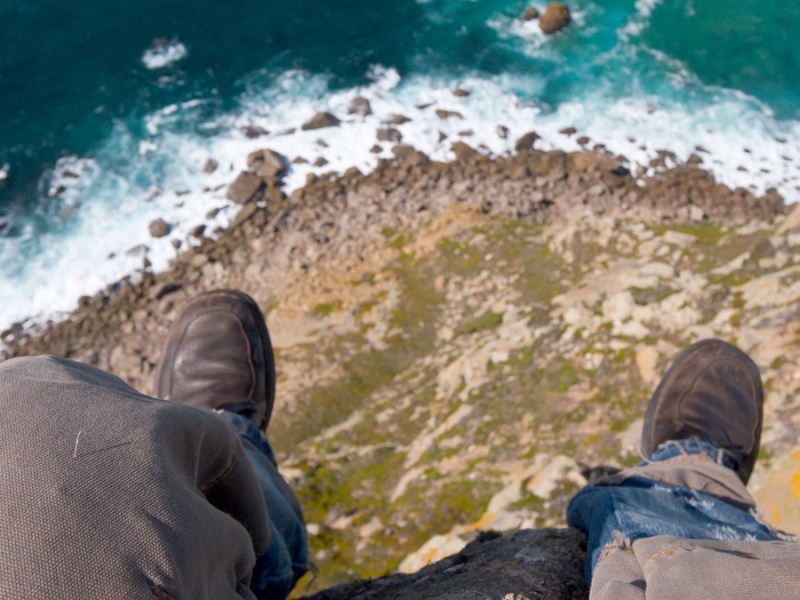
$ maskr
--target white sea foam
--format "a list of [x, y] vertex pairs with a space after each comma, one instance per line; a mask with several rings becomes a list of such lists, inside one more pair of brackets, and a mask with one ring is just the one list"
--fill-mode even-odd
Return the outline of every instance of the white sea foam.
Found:
[[6, 181], [8, 178], [10, 174], [10, 165], [9, 163], [5, 163], [1, 165], [0, 166], [0, 182]]
[[[544, 149], [579, 150], [577, 137], [584, 134], [614, 153], [626, 156], [632, 167], [647, 166], [658, 150], [672, 150], [682, 162], [702, 145], [704, 164], [722, 182], [760, 192], [775, 186], [790, 203], [800, 199], [800, 123], [778, 123], [764, 106], [743, 94], [714, 89], [715, 103], [686, 106], [647, 96], [610, 100], [600, 92], [587, 94], [548, 112], [512, 92], [537, 86], [535, 79], [506, 76], [445, 80], [416, 76], [402, 80], [396, 71], [377, 67], [372, 70], [373, 83], [361, 88], [329, 93], [326, 77], [287, 72], [271, 89], [250, 91], [238, 111], [205, 124], [197, 134], [187, 134], [181, 124], [202, 101], [192, 101], [152, 113], [146, 122], [147, 137], [139, 140], [119, 125], [95, 160], [68, 158], [60, 160], [45, 188], [53, 191], [53, 206], [63, 211], [63, 224], [43, 233], [30, 223], [20, 239], [6, 239], [0, 247], [0, 283], [4, 290], [4, 302], [0, 304], [0, 326], [30, 317], [39, 320], [73, 308], [78, 295], [89, 294], [141, 267], [145, 255], [156, 270], [164, 269], [175, 254], [172, 239], [185, 241], [192, 226], [205, 221], [210, 208], [223, 208], [208, 228], [226, 225], [237, 208], [224, 199], [225, 187], [245, 165], [247, 152], [268, 146], [292, 160], [300, 156], [310, 163], [322, 158], [326, 165], [294, 164], [286, 178], [287, 192], [303, 185], [307, 174], [342, 171], [354, 165], [366, 173], [375, 166], [379, 157], [391, 157], [391, 144], [383, 143], [380, 154], [369, 150], [377, 142], [375, 132], [392, 115], [403, 114], [412, 120], [396, 126], [404, 140], [438, 160], [452, 160], [451, 142], [459, 139], [493, 156], [510, 153], [517, 137], [534, 129], [542, 138], [536, 145]], [[342, 121], [341, 126], [303, 132], [300, 126], [318, 110], [334, 112]], [[366, 117], [346, 114], [351, 100], [359, 95], [369, 98], [374, 113]], [[154, 240], [148, 233], [148, 223], [159, 216], [174, 226], [169, 236]], [[252, 124], [272, 133], [250, 140], [241, 130]], [[214, 173], [204, 173], [203, 164], [211, 157], [220, 164]], [[461, 117], [439, 119], [436, 109], [456, 111]], [[456, 86], [470, 91], [470, 96], [458, 97], [451, 92]], [[569, 125], [580, 131], [571, 137], [558, 132]], [[498, 135], [498, 124], [508, 128], [508, 137]], [[142, 244], [147, 249], [129, 254], [125, 251]]]
[[160, 69], [183, 59], [188, 55], [188, 51], [185, 45], [174, 39], [169, 40], [158, 40], [149, 48], [143, 52], [141, 59], [147, 68], [153, 70]]

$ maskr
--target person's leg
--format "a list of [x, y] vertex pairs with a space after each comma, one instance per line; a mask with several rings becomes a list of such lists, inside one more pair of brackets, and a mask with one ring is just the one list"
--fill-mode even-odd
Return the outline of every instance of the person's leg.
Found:
[[762, 420], [763, 389], [758, 369], [751, 359], [734, 347], [718, 340], [705, 340], [692, 346], [681, 354], [667, 373], [650, 401], [644, 422], [642, 448], [648, 459], [636, 467], [599, 481], [577, 494], [570, 503], [567, 514], [568, 523], [587, 532], [588, 538], [586, 573], [587, 581], [607, 548], [658, 535], [670, 535], [681, 538], [721, 540], [776, 540], [779, 535], [757, 519], [753, 501], [745, 487], [758, 452]]
[[246, 454], [258, 475], [270, 520], [271, 542], [266, 554], [259, 558], [251, 586], [258, 597], [269, 598], [285, 597], [309, 565], [305, 527], [301, 509], [289, 487], [278, 472], [274, 454], [263, 432], [268, 425], [274, 401], [275, 387], [274, 358], [269, 335], [263, 315], [254, 301], [243, 293], [230, 290], [217, 290], [199, 295], [186, 306], [170, 331], [165, 352], [158, 371], [157, 394], [161, 398], [215, 411], [232, 424], [239, 434]]

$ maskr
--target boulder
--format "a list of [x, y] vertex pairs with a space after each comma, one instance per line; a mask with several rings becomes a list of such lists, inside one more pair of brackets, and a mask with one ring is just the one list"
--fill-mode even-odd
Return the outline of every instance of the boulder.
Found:
[[240, 226], [249, 219], [256, 213], [257, 209], [257, 205], [254, 203], [250, 203], [242, 208], [237, 214], [234, 218], [231, 224], [231, 228], [235, 229]]
[[411, 121], [410, 117], [400, 114], [392, 114], [386, 119], [382, 122], [387, 125], [401, 125]]
[[348, 110], [348, 114], [355, 114], [364, 117], [372, 114], [372, 110], [370, 102], [366, 97], [358, 96], [351, 101]]
[[525, 21], [525, 22], [533, 20], [539, 17], [539, 10], [533, 6], [529, 6], [524, 12], [521, 16], [521, 20]]
[[301, 130], [312, 130], [331, 127], [339, 126], [340, 120], [332, 114], [328, 112], [319, 112], [301, 126]]
[[261, 189], [264, 184], [260, 177], [253, 173], [246, 171], [242, 171], [228, 188], [226, 193], [226, 197], [235, 203], [242, 204], [249, 202]]
[[455, 88], [452, 92], [454, 96], [459, 97], [466, 97], [468, 96], [472, 93], [462, 88]]
[[397, 145], [392, 148], [392, 152], [398, 162], [411, 166], [414, 166], [430, 162], [428, 156], [425, 154], [408, 145]]
[[517, 153], [528, 152], [533, 150], [535, 142], [542, 138], [535, 132], [532, 131], [525, 134], [518, 139], [515, 144], [515, 149]]
[[571, 17], [570, 11], [568, 7], [556, 1], [550, 3], [541, 16], [539, 20], [539, 25], [542, 31], [547, 34], [552, 34], [564, 28], [569, 24]]
[[457, 141], [452, 144], [451, 149], [456, 155], [457, 160], [470, 160], [479, 157], [480, 153], [466, 143], [459, 141]]
[[219, 164], [215, 159], [209, 157], [205, 163], [203, 169], [204, 173], [213, 173], [218, 168]]
[[247, 138], [252, 139], [265, 135], [269, 135], [269, 131], [258, 125], [250, 124], [241, 128], [243, 132]]
[[566, 127], [559, 130], [559, 133], [563, 135], [570, 136], [576, 133], [577, 133], [577, 129], [575, 127], [569, 126], [570, 127]]
[[160, 238], [165, 236], [169, 234], [171, 230], [171, 226], [162, 218], [158, 218], [150, 222], [149, 227], [149, 231], [151, 236], [155, 238]]
[[394, 128], [379, 128], [376, 132], [376, 137], [378, 141], [386, 141], [394, 143], [399, 143], [402, 139], [402, 134], [398, 129]]
[[449, 118], [463, 119], [463, 115], [456, 111], [441, 109], [437, 109], [435, 112], [437, 116], [441, 119], [451, 119]]
[[255, 171], [266, 181], [285, 175], [288, 159], [278, 152], [265, 148], [250, 153], [247, 158], [247, 167]]

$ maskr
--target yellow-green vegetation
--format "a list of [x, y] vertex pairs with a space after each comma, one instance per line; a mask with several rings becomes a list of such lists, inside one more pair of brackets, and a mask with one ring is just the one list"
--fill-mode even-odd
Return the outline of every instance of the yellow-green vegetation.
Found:
[[[314, 365], [335, 366], [335, 376], [303, 388], [288, 416], [270, 431], [276, 448], [294, 448], [291, 468], [304, 474], [298, 484], [300, 498], [315, 534], [310, 537], [312, 556], [322, 569], [320, 587], [349, 579], [378, 576], [390, 571], [431, 537], [480, 520], [492, 496], [506, 486], [508, 468], [546, 456], [564, 455], [590, 466], [626, 467], [639, 462], [639, 455], [621, 442], [644, 412], [654, 381], [644, 381], [644, 372], [662, 367], [672, 352], [707, 331], [746, 324], [752, 313], [739, 286], [762, 274], [776, 254], [767, 229], [750, 228], [743, 234], [715, 223], [641, 227], [625, 233], [632, 240], [641, 230], [643, 243], [650, 241], [655, 276], [588, 296], [582, 309], [590, 320], [569, 328], [555, 297], [587, 285], [591, 277], [622, 263], [644, 262], [633, 242], [619, 243], [613, 234], [603, 243], [595, 231], [577, 232], [563, 249], [552, 246], [547, 227], [524, 220], [486, 218], [480, 225], [441, 237], [430, 252], [419, 256], [414, 232], [387, 227], [382, 232], [390, 258], [383, 267], [352, 280], [360, 294], [357, 306], [330, 299], [312, 310], [320, 317], [347, 310], [360, 327], [319, 338], [306, 349]], [[564, 508], [578, 486], [567, 479], [557, 482], [555, 494], [547, 499], [528, 494], [510, 507], [531, 512], [536, 525], [563, 524]], [[619, 331], [604, 305], [616, 290], [630, 292], [634, 306], [627, 311], [653, 309], [644, 334], [634, 329]], [[772, 369], [786, 369], [783, 356], [771, 360]], [[670, 321], [682, 309], [688, 324]], [[652, 360], [641, 349], [659, 348]], [[707, 328], [690, 334], [692, 325]], [[768, 449], [760, 456], [770, 463]], [[728, 340], [739, 334], [731, 328]]]

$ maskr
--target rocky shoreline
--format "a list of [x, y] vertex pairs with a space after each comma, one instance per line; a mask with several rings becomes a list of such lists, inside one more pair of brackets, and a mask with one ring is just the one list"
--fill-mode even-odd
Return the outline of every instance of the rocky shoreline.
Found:
[[[532, 133], [518, 139], [515, 155], [498, 158], [487, 157], [460, 141], [452, 145], [458, 159], [449, 163], [434, 162], [411, 146], [397, 145], [393, 148], [394, 159], [381, 159], [373, 172], [364, 175], [355, 167], [342, 174], [309, 175], [307, 185], [286, 196], [281, 187], [287, 159], [267, 149], [250, 154], [247, 171], [241, 172], [228, 189], [228, 198], [242, 205], [227, 230], [218, 230], [216, 240], [204, 236], [202, 227], [192, 231], [200, 243], [181, 252], [166, 271], [153, 273], [146, 263], [137, 277], [127, 277], [90, 297], [80, 297], [76, 310], [60, 322], [49, 321], [28, 331], [18, 322], [0, 334], [6, 357], [44, 353], [72, 357], [113, 371], [146, 391], [159, 352], [158, 345], [178, 303], [201, 290], [220, 286], [239, 287], [253, 294], [265, 307], [286, 288], [302, 287], [302, 275], [323, 268], [332, 261], [363, 261], [369, 248], [386, 228], [413, 227], [455, 206], [478, 209], [482, 214], [546, 222], [569, 220], [584, 213], [657, 223], [697, 222], [707, 220], [735, 223], [771, 220], [787, 211], [781, 196], [772, 190], [760, 198], [742, 188], [732, 190], [718, 182], [695, 161], [660, 171], [638, 183], [620, 158], [601, 151], [564, 152], [534, 150], [536, 135]], [[664, 152], [651, 166], [662, 167], [675, 156]]]

